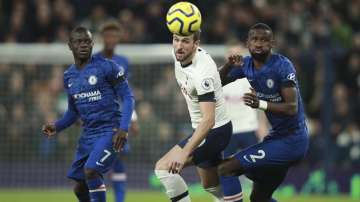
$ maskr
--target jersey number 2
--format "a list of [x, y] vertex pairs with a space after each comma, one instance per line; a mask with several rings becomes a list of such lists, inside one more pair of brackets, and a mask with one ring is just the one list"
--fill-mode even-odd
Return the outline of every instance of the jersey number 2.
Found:
[[251, 154], [249, 155], [252, 161], [252, 162], [256, 162], [256, 159], [263, 159], [265, 157], [265, 153], [264, 150], [259, 150], [257, 151], [259, 155], [255, 155]]

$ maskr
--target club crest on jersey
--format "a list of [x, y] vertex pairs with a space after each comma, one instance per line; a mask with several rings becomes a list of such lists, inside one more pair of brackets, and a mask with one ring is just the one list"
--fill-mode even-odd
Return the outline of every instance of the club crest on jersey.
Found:
[[116, 77], [117, 78], [119, 78], [123, 76], [124, 74], [124, 68], [121, 66], [119, 66], [119, 71]]
[[88, 83], [91, 85], [95, 85], [97, 82], [97, 77], [95, 75], [91, 75], [88, 79]]
[[296, 78], [295, 73], [291, 73], [287, 75], [287, 79], [293, 81], [295, 81]]
[[274, 84], [274, 81], [271, 79], [267, 79], [266, 84], [268, 88], [273, 88]]
[[211, 79], [209, 78], [205, 79], [204, 79], [201, 84], [203, 88], [203, 89], [208, 90], [211, 88]]

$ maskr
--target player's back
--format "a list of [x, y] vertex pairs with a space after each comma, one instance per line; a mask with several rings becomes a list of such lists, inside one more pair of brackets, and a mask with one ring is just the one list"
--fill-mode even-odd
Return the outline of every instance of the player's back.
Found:
[[213, 92], [214, 94], [216, 104], [215, 113], [215, 123], [214, 128], [222, 126], [230, 121], [226, 113], [226, 109], [225, 102], [223, 95], [221, 82], [219, 74], [215, 63], [211, 57], [206, 51], [201, 48], [198, 48], [192, 61], [192, 63], [184, 67], [179, 62], [175, 60], [175, 74], [177, 81], [186, 100], [190, 115], [192, 123], [192, 127], [196, 128], [201, 120], [202, 116], [200, 111], [199, 98], [198, 96]]
[[285, 85], [290, 82], [294, 84], [296, 88], [297, 92], [297, 98], [298, 110], [296, 114], [292, 116], [278, 114], [266, 111], [266, 115], [268, 119], [272, 126], [272, 130], [271, 134], [286, 134], [299, 128], [306, 128], [304, 110], [302, 100], [300, 94], [298, 83], [296, 79], [296, 72], [294, 67], [290, 60], [284, 56], [277, 54], [271, 54], [267, 62], [263, 65], [261, 69], [256, 69], [253, 64], [253, 59], [249, 56], [244, 58], [243, 72], [251, 85], [255, 90], [259, 99], [277, 103], [284, 102], [283, 98], [281, 95], [281, 88]]
[[116, 126], [120, 119], [119, 105], [115, 101], [117, 98], [108, 79], [108, 72], [113, 71], [113, 64], [111, 61], [100, 58], [92, 57], [90, 62], [83, 69], [79, 70], [74, 64], [69, 67], [67, 71], [64, 72], [64, 87], [71, 98], [77, 111], [83, 123], [83, 132], [85, 136], [95, 136], [101, 132], [110, 131]]

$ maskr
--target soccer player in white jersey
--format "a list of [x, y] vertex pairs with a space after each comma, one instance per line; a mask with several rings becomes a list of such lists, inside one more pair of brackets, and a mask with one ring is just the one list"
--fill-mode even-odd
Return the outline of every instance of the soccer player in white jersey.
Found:
[[222, 87], [219, 74], [215, 63], [211, 57], [206, 51], [199, 47], [200, 39], [200, 32], [196, 32], [188, 36], [173, 35], [173, 54], [175, 62], [175, 73], [176, 79], [185, 98], [191, 119], [193, 130], [193, 134], [181, 141], [176, 145], [157, 162], [155, 168], [155, 174], [165, 188], [167, 194], [171, 201], [187, 202], [191, 201], [188, 192], [187, 186], [183, 179], [179, 174], [184, 167], [191, 165], [195, 165], [203, 186], [205, 190], [209, 192], [217, 198], [221, 200], [223, 195], [219, 185], [219, 179], [216, 167], [221, 159], [221, 153], [227, 145], [232, 135], [232, 124], [226, 112], [225, 102], [222, 91]]

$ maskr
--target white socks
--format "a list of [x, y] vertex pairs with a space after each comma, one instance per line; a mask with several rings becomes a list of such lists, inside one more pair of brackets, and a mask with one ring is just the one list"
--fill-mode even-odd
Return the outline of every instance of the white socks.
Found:
[[155, 170], [155, 174], [157, 177], [161, 182], [165, 188], [166, 189], [166, 193], [171, 200], [173, 202], [191, 202], [187, 186], [185, 182], [182, 177], [178, 174], [174, 174], [170, 173], [166, 170]]
[[205, 191], [206, 191], [212, 194], [216, 199], [218, 201], [222, 202], [223, 200], [223, 195], [220, 185], [219, 185], [215, 187], [210, 187], [205, 189]]

